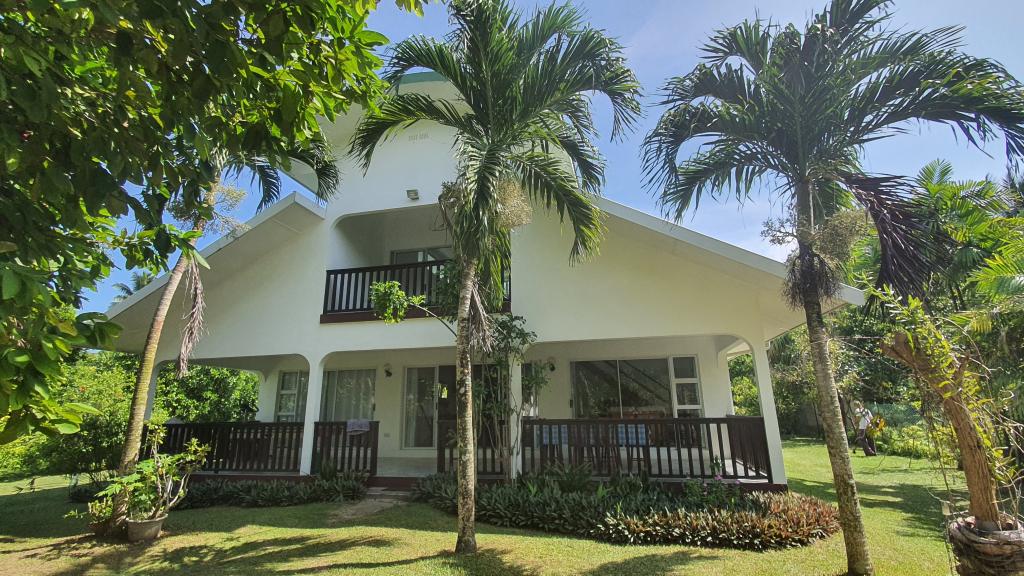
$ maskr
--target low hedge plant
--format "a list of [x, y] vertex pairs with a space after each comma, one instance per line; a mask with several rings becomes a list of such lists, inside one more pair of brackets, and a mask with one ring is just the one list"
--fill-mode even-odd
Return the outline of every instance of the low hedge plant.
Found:
[[[695, 546], [763, 550], [802, 546], [839, 531], [838, 514], [835, 507], [817, 498], [790, 493], [743, 492], [738, 485], [721, 482], [685, 482], [677, 491], [639, 477], [618, 477], [606, 482], [578, 483], [575, 472], [568, 473], [574, 478], [566, 483], [564, 470], [556, 470], [540, 475], [525, 475], [513, 483], [478, 486], [476, 512], [478, 520], [500, 526], [526, 528], [573, 535], [611, 542], [634, 544], [682, 544]], [[453, 475], [435, 475], [421, 479], [413, 490], [416, 498], [450, 513], [456, 512], [457, 485]]]
[[366, 474], [356, 473], [343, 473], [329, 479], [319, 478], [306, 482], [298, 482], [282, 480], [233, 480], [219, 479], [195, 481], [189, 485], [187, 494], [178, 508], [183, 509], [219, 506], [260, 507], [290, 506], [318, 502], [358, 501], [366, 496]]

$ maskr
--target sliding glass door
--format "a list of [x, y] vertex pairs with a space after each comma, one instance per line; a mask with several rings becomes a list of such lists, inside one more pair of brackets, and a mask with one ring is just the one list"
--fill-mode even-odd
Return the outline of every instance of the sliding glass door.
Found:
[[691, 357], [672, 358], [576, 361], [571, 366], [573, 409], [575, 418], [660, 418], [674, 416], [687, 416], [700, 409], [699, 388], [696, 371], [695, 359]]

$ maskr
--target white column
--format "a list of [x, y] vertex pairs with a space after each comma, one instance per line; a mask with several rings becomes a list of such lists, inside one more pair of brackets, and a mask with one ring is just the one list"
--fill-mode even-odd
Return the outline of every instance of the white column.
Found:
[[521, 473], [522, 455], [522, 445], [521, 438], [522, 424], [521, 424], [523, 400], [522, 381], [522, 364], [516, 360], [510, 363], [511, 368], [510, 381], [510, 404], [513, 408], [509, 424], [509, 433], [511, 448], [510, 477], [514, 479]]
[[772, 481], [777, 484], [787, 484], [782, 452], [782, 444], [778, 421], [766, 347], [763, 341], [751, 339], [750, 343], [752, 351], [754, 368], [759, 394], [761, 412], [764, 422], [770, 461], [772, 469]]
[[307, 475], [311, 473], [313, 454], [314, 432], [315, 423], [320, 418], [323, 372], [323, 358], [307, 359], [309, 363], [309, 372], [307, 384], [307, 391], [300, 463], [300, 474]]

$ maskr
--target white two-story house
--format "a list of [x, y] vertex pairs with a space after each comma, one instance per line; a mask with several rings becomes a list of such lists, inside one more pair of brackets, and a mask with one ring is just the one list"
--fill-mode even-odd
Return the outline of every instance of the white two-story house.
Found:
[[[435, 319], [411, 317], [400, 324], [384, 324], [371, 313], [367, 289], [374, 280], [399, 279], [408, 292], [427, 294], [451, 248], [436, 206], [442, 182], [455, 178], [451, 131], [438, 125], [417, 124], [380, 148], [366, 174], [349, 158], [341, 159], [342, 187], [325, 207], [296, 192], [253, 217], [244, 232], [217, 240], [202, 251], [211, 268], [201, 271], [206, 293], [206, 331], [192, 362], [254, 371], [261, 379], [257, 422], [172, 426], [169, 445], [193, 434], [215, 445], [208, 467], [223, 473], [309, 474], [327, 462], [341, 469], [363, 468], [382, 480], [423, 475], [452, 465], [449, 433], [454, 417], [453, 335]], [[550, 383], [541, 391], [532, 416], [508, 423], [516, 447], [511, 472], [536, 469], [554, 462], [588, 462], [596, 475], [642, 471], [662, 478], [733, 478], [772, 485], [786, 483], [765, 342], [802, 323], [802, 312], [789, 308], [780, 294], [786, 271], [780, 263], [608, 200], [599, 200], [608, 226], [597, 258], [571, 267], [568, 258], [571, 235], [553, 215], [537, 208], [530, 223], [514, 231], [508, 305], [538, 337], [526, 356], [544, 366]], [[164, 277], [109, 310], [124, 330], [117, 346], [122, 351], [140, 352]], [[734, 416], [727, 361], [742, 353], [752, 354], [760, 393], [761, 418]], [[172, 362], [179, 347], [185, 291], [180, 289], [163, 334], [157, 361]], [[323, 128], [339, 150], [345, 150], [359, 117], [355, 112]], [[449, 88], [430, 73], [409, 77], [399, 89], [445, 94]], [[478, 455], [480, 474], [497, 473], [494, 457], [484, 447]], [[297, 167], [291, 176], [313, 187], [309, 171]], [[861, 294], [846, 288], [843, 301], [858, 302]]]

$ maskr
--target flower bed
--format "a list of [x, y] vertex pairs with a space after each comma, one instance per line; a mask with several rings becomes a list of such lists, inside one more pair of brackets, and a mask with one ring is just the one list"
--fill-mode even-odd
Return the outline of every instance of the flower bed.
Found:
[[[525, 476], [514, 483], [478, 486], [476, 511], [478, 520], [501, 526], [527, 528], [574, 535], [612, 542], [635, 544], [682, 544], [695, 546], [763, 550], [802, 546], [831, 535], [839, 531], [838, 514], [835, 507], [817, 498], [790, 493], [745, 493], [736, 484], [687, 482], [677, 491], [671, 491], [659, 484], [634, 477], [617, 478], [605, 483], [582, 482], [580, 471], [562, 470], [534, 476]], [[456, 483], [453, 476], [436, 475], [422, 479], [415, 488], [416, 498], [451, 513], [456, 511]]]

